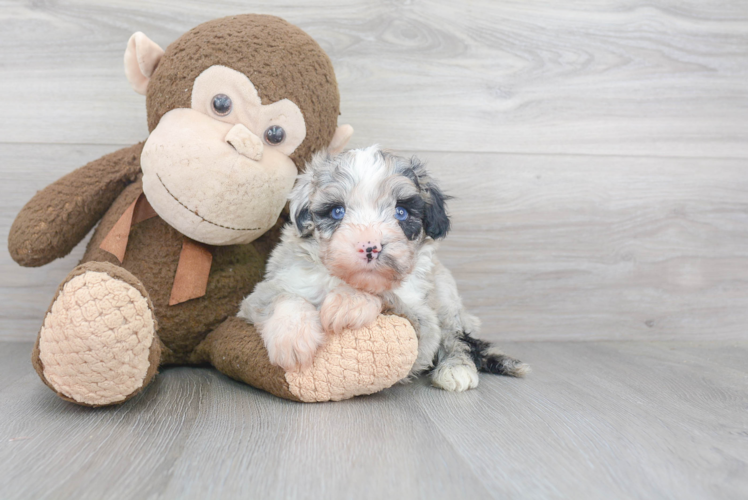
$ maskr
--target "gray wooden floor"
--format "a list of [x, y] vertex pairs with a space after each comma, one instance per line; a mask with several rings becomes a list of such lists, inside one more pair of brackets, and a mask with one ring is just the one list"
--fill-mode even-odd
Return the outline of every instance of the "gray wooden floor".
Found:
[[165, 47], [189, 28], [212, 18], [244, 12], [278, 14], [308, 31], [331, 56], [341, 90], [341, 122], [354, 126], [353, 148], [374, 144], [423, 157], [449, 194], [454, 230], [440, 248], [441, 258], [453, 272], [468, 308], [483, 319], [485, 336], [534, 366], [526, 381], [484, 376], [477, 391], [456, 395], [433, 390], [423, 382], [336, 404], [295, 405], [229, 380], [210, 369], [166, 369], [146, 393], [118, 408], [91, 410], [59, 401], [30, 370], [30, 348], [56, 287], [82, 255], [82, 244], [65, 258], [39, 269], [21, 269], [0, 251], [0, 500], [38, 498], [569, 498], [748, 498], [748, 73], [748, 4], [743, 0], [601, 0], [337, 1], [159, 0], [0, 0], [0, 239], [5, 240], [15, 214], [36, 191], [80, 165], [147, 137], [144, 98], [132, 92], [123, 74], [122, 57], [128, 36], [140, 30]]
[[745, 498], [748, 491], [748, 342], [533, 342], [504, 344], [506, 350], [533, 364], [535, 370], [525, 381], [485, 375], [476, 391], [453, 395], [430, 387], [423, 381], [340, 403], [302, 404], [283, 401], [228, 379], [210, 369], [173, 368], [163, 371], [148, 391], [120, 407], [92, 410], [62, 402], [40, 383], [28, 362], [30, 343], [0, 343], [0, 499], [311, 498], [457, 498], [676, 499]]

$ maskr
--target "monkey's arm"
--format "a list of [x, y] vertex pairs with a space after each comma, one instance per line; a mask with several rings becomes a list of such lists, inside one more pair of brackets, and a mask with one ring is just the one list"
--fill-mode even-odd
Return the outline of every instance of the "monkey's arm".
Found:
[[66, 175], [37, 193], [21, 210], [11, 227], [8, 240], [8, 248], [13, 259], [22, 266], [35, 267], [43, 265], [68, 254], [85, 236], [98, 221], [125, 187], [136, 179], [140, 171], [140, 159], [143, 143], [139, 143], [104, 156]]

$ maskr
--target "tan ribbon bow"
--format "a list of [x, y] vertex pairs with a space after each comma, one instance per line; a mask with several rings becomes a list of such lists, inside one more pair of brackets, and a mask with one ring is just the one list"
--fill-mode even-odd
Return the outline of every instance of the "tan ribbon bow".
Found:
[[[170, 296], [169, 305], [174, 305], [204, 296], [206, 292], [212, 260], [212, 253], [207, 245], [195, 241], [185, 236], [184, 239]], [[143, 193], [128, 207], [101, 243], [100, 248], [112, 254], [122, 263], [124, 259], [130, 231], [134, 225], [158, 215], [146, 199]]]

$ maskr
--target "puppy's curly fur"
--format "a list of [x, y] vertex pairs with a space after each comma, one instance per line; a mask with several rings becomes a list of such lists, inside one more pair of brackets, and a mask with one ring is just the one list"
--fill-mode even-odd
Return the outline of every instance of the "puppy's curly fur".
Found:
[[529, 370], [528, 365], [507, 356], [487, 342], [474, 338], [479, 328], [479, 320], [464, 310], [453, 276], [436, 258], [436, 241], [446, 236], [450, 226], [445, 204], [447, 199], [417, 158], [408, 159], [385, 152], [374, 146], [366, 149], [352, 150], [334, 157], [323, 153], [317, 154], [300, 177], [290, 196], [291, 223], [284, 228], [281, 244], [271, 253], [265, 278], [243, 302], [239, 316], [255, 324], [264, 339], [271, 361], [287, 369], [308, 365], [327, 335], [368, 325], [383, 311], [401, 315], [410, 320], [418, 335], [420, 349], [409, 378], [428, 371], [435, 386], [452, 391], [462, 391], [478, 386], [478, 371], [520, 377]]

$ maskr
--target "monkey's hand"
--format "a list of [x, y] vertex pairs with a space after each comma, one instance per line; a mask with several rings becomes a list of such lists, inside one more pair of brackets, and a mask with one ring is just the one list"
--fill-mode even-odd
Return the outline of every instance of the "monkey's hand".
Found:
[[324, 330], [338, 334], [345, 329], [358, 329], [374, 323], [382, 310], [382, 301], [379, 297], [352, 288], [348, 286], [339, 286], [327, 295], [320, 309], [320, 321]]
[[140, 158], [143, 142], [112, 153], [90, 163], [66, 175], [37, 193], [21, 210], [11, 227], [8, 239], [8, 248], [13, 259], [22, 266], [37, 267], [67, 255], [85, 236], [100, 219], [126, 186], [136, 180], [140, 172]]

